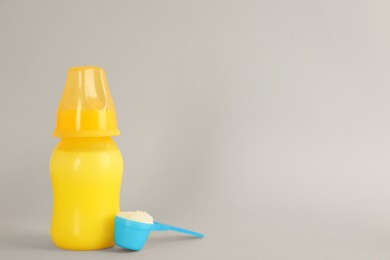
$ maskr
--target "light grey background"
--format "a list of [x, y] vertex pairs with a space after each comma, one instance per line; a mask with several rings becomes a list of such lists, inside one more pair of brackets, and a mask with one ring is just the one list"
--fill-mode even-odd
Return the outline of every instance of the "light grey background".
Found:
[[[0, 214], [0, 259], [158, 259], [343, 259], [390, 259], [390, 1], [363, 1], [221, 1], [0, 1]], [[126, 160], [121, 195], [122, 210], [144, 209], [158, 220], [204, 232], [206, 237], [200, 240], [169, 233], [153, 234], [143, 252], [133, 253], [116, 248], [101, 251], [77, 252], [59, 250], [51, 243], [49, 235], [52, 195], [48, 169], [50, 154], [58, 140], [51, 136], [55, 123], [55, 112], [63, 89], [67, 68], [79, 65], [95, 65], [105, 68], [116, 107], [121, 136], [115, 138]]]

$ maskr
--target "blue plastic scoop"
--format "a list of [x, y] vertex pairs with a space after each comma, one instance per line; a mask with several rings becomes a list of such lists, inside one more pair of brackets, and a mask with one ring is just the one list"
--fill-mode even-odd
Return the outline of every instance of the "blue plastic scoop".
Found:
[[138, 251], [142, 249], [151, 231], [174, 231], [183, 233], [194, 236], [200, 238], [204, 236], [203, 234], [181, 228], [155, 222], [153, 224], [149, 224], [136, 221], [130, 220], [116, 216], [114, 222], [114, 243], [118, 246], [127, 249], [131, 250]]

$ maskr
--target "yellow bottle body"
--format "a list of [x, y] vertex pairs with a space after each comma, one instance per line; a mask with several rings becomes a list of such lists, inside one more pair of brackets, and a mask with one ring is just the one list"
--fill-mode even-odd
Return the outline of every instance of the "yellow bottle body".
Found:
[[50, 174], [53, 191], [53, 204], [52, 221], [50, 233], [53, 241], [59, 248], [75, 250], [91, 250], [107, 248], [113, 246], [113, 233], [114, 217], [120, 210], [119, 198], [123, 167], [122, 155], [116, 145], [110, 137], [77, 137], [75, 138], [62, 138], [53, 152], [50, 163]]

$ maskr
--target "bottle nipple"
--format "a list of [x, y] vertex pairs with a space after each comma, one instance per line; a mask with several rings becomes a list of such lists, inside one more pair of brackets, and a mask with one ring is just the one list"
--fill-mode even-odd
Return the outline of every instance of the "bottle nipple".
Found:
[[104, 70], [100, 68], [91, 66], [83, 66], [79, 67], [69, 68], [65, 86], [61, 100], [57, 110], [57, 121], [56, 128], [53, 135], [57, 137], [88, 137], [111, 136], [119, 135], [119, 131], [117, 127], [115, 108], [106, 79]]

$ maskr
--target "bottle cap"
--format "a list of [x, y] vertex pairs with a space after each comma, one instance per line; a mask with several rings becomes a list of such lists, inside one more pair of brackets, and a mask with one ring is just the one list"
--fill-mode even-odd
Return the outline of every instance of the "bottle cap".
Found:
[[115, 108], [106, 80], [105, 71], [101, 68], [90, 66], [82, 66], [69, 69], [63, 94], [57, 110], [57, 119], [56, 128], [53, 134], [56, 137], [88, 137], [115, 136], [120, 134], [117, 126]]

